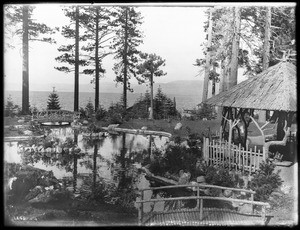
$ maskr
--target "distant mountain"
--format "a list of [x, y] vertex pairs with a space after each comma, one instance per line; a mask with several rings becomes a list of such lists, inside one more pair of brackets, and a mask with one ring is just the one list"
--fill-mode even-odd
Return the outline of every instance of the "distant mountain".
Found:
[[[203, 80], [180, 80], [178, 81], [174, 81], [166, 83], [154, 83], [154, 93], [155, 95], [159, 86], [160, 86], [163, 92], [168, 95], [194, 95], [201, 99], [202, 96]], [[74, 88], [73, 84], [57, 84], [53, 85], [47, 84], [32, 83], [30, 86], [30, 91], [46, 91], [51, 92], [53, 87], [55, 86], [55, 90], [62, 92], [73, 92]], [[122, 93], [123, 87], [121, 84], [116, 85], [116, 83], [112, 82], [100, 82], [100, 92], [105, 93]], [[150, 91], [149, 86], [142, 84], [144, 85], [133, 84], [132, 87], [135, 93], [141, 94], [146, 92], [146, 90]], [[90, 84], [81, 84], [79, 87], [80, 92], [94, 92], [94, 85]], [[5, 90], [19, 90], [17, 89], [7, 89]]]
[[[178, 81], [174, 81], [166, 83], [155, 83], [154, 86], [154, 92], [155, 94], [157, 90], [159, 86], [160, 86], [163, 92], [168, 95], [168, 94], [177, 95], [202, 95], [203, 81], [197, 80], [180, 80]], [[149, 87], [147, 87], [144, 85], [138, 85], [134, 87], [133, 86], [134, 92], [139, 93], [144, 93], [147, 89], [150, 91]]]

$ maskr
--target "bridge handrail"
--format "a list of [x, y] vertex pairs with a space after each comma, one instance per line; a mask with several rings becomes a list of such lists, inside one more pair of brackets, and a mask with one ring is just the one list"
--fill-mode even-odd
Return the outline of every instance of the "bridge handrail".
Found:
[[[175, 185], [156, 187], [139, 189], [141, 195], [141, 199], [135, 202], [140, 205], [138, 209], [138, 218], [139, 224], [142, 224], [143, 218], [143, 204], [145, 203], [154, 202], [173, 201], [190, 200], [195, 199], [197, 200], [197, 204], [196, 208], [200, 210], [200, 221], [203, 217], [203, 200], [214, 200], [227, 201], [245, 204], [250, 204], [252, 208], [252, 215], [254, 211], [254, 205], [262, 206], [261, 216], [264, 222], [265, 220], [265, 214], [266, 216], [265, 209], [270, 208], [270, 204], [265, 202], [258, 201], [254, 201], [254, 197], [255, 191], [244, 189], [233, 188], [221, 186], [212, 185], [204, 184], [185, 184], [183, 185]], [[155, 199], [149, 198], [151, 199], [144, 200], [144, 191], [151, 190], [157, 190], [177, 188], [183, 188], [186, 187], [197, 187], [197, 196], [172, 197]], [[250, 200], [224, 197], [202, 196], [200, 196], [200, 188], [215, 188], [225, 190], [237, 191], [241, 192], [250, 193], [251, 195]]]
[[139, 191], [151, 190], [155, 190], [168, 189], [175, 188], [192, 187], [210, 188], [222, 189], [225, 190], [225, 189], [234, 191], [238, 191], [253, 194], [257, 193], [256, 192], [252, 190], [244, 189], [234, 188], [221, 186], [205, 184], [184, 184], [182, 185], [173, 185], [157, 187], [139, 189]]
[[230, 201], [240, 203], [246, 203], [256, 205], [265, 206], [268, 208], [270, 208], [270, 204], [265, 202], [255, 201], [242, 199], [238, 199], [223, 197], [202, 196], [201, 196], [190, 196], [186, 197], [175, 197], [167, 198], [153, 199], [136, 201], [136, 203], [142, 203], [157, 202], [173, 200], [185, 200], [198, 199], [215, 200]]

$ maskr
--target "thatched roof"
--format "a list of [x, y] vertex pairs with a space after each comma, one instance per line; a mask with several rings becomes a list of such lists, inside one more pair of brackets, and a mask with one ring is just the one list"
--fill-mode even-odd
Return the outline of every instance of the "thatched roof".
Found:
[[241, 108], [245, 108], [263, 110], [274, 110], [293, 111], [297, 111], [297, 100], [296, 95], [297, 87], [296, 78], [297, 80], [296, 71], [296, 66], [288, 62], [281, 62], [264, 71], [256, 76], [248, 79], [236, 85], [228, 90], [208, 99], [203, 103], [219, 106], [223, 106]]

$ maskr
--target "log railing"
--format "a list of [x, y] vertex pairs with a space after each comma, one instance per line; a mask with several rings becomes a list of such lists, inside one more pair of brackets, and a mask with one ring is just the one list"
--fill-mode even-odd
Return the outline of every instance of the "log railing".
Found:
[[32, 115], [32, 120], [35, 120], [41, 122], [48, 122], [46, 121], [53, 122], [72, 122], [72, 121], [80, 118], [80, 112], [74, 112], [66, 110], [45, 110], [43, 111], [33, 112]]
[[[175, 185], [140, 189], [140, 200], [135, 201], [138, 205], [138, 221], [139, 225], [143, 225], [145, 223], [144, 216], [144, 204], [149, 203], [164, 202], [164, 204], [171, 201], [176, 201], [180, 202], [188, 200], [196, 200], [197, 202], [196, 207], [191, 209], [194, 210], [199, 211], [200, 221], [204, 220], [203, 219], [203, 200], [213, 200], [234, 202], [240, 204], [250, 204], [252, 210], [250, 214], [254, 214], [254, 205], [261, 206], [262, 208], [261, 215], [263, 224], [265, 223], [266, 215], [266, 208], [269, 208], [271, 206], [269, 204], [264, 202], [254, 201], [254, 197], [255, 191], [244, 189], [232, 188], [212, 185], [202, 184], [187, 184], [183, 185]], [[145, 200], [144, 197], [144, 192], [148, 190], [153, 190], [151, 191], [157, 190], [174, 189], [176, 188], [189, 188], [196, 192], [196, 195], [181, 197], [172, 197], [155, 199], [151, 199]], [[200, 196], [200, 192], [210, 188], [224, 190], [229, 190], [232, 192], [241, 192], [250, 194], [250, 200], [223, 197], [205, 196]], [[164, 212], [166, 211], [161, 211]]]

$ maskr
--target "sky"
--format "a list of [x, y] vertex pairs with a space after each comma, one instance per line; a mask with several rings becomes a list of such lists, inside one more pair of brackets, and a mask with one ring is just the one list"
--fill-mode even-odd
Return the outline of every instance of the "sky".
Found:
[[[172, 6], [156, 6], [142, 5], [137, 4], [137, 9], [143, 17], [143, 23], [141, 26], [144, 36], [143, 43], [138, 47], [141, 52], [154, 53], [166, 60], [166, 64], [163, 68], [167, 75], [154, 79], [156, 83], [163, 83], [181, 80], [204, 80], [203, 74], [199, 74], [200, 69], [194, 65], [196, 58], [203, 58], [203, 48], [201, 45], [205, 40], [204, 23], [207, 19], [204, 12], [209, 6], [215, 5], [228, 6], [245, 5], [245, 3], [208, 3], [181, 3], [177, 3]], [[62, 65], [55, 61], [55, 58], [61, 54], [56, 49], [61, 45], [69, 43], [59, 32], [54, 36], [58, 44], [52, 44], [37, 42], [30, 42], [29, 65], [29, 86], [30, 90], [40, 90], [42, 84], [50, 89], [58, 84], [74, 84], [74, 73], [67, 74], [53, 68]], [[8, 50], [4, 54], [4, 84], [6, 90], [21, 90], [22, 82], [22, 59], [21, 40], [14, 38], [11, 42], [17, 46], [14, 50]], [[33, 17], [38, 22], [44, 23], [51, 27], [60, 27], [69, 23], [69, 20], [64, 15], [59, 4], [49, 4], [41, 3], [36, 5]], [[106, 74], [99, 82], [114, 82], [115, 76], [112, 69], [114, 62], [113, 57], [106, 57], [103, 62], [103, 66], [106, 70]], [[270, 5], [272, 6], [289, 5], [294, 3], [256, 3], [246, 3], [247, 7], [251, 5], [260, 6]], [[91, 76], [81, 75], [79, 80], [79, 84], [89, 84], [92, 78]], [[238, 82], [246, 79], [242, 76]], [[131, 83], [137, 83], [132, 78]]]
[[[201, 76], [197, 76], [200, 70], [194, 65], [196, 59], [204, 56], [200, 44], [204, 42], [206, 34], [204, 33], [203, 22], [207, 19], [204, 15], [204, 10], [208, 7], [137, 7], [143, 17], [143, 23], [140, 27], [144, 34], [143, 44], [138, 47], [140, 51], [150, 53], [155, 53], [166, 60], [166, 66], [162, 68], [168, 74], [155, 79], [155, 82], [160, 83], [181, 80], [199, 80]], [[55, 35], [58, 44], [51, 44], [39, 42], [31, 42], [29, 54], [29, 82], [30, 90], [34, 90], [38, 89], [40, 84], [49, 84], [49, 88], [58, 84], [73, 84], [74, 80], [74, 73], [66, 74], [53, 68], [60, 65], [53, 59], [61, 54], [56, 49], [63, 44], [67, 44], [65, 39], [59, 33]], [[22, 58], [21, 41], [15, 38], [12, 42], [18, 46], [13, 50], [8, 50], [4, 55], [4, 60], [5, 88], [9, 90], [12, 89], [21, 90], [22, 80]], [[58, 4], [39, 4], [34, 11], [33, 18], [39, 22], [44, 23], [51, 27], [61, 26], [68, 24], [68, 20], [64, 15]], [[106, 72], [105, 77], [99, 82], [113, 82], [115, 77], [112, 69], [114, 61], [111, 57], [105, 59], [103, 63]], [[83, 74], [80, 78], [80, 84], [89, 84], [92, 77]], [[132, 83], [136, 83], [133, 79]]]

